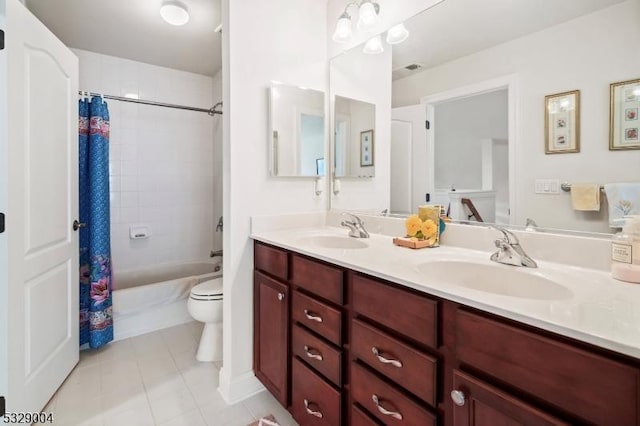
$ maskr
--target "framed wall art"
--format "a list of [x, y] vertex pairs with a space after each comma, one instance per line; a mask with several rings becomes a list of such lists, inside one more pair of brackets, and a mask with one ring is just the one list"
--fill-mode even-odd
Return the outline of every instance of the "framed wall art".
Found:
[[580, 90], [571, 91], [545, 96], [545, 154], [574, 153], [580, 152]]
[[640, 149], [640, 140], [639, 136], [640, 122], [638, 115], [640, 106], [640, 79], [632, 80], [614, 83], [610, 84], [610, 118], [609, 131], [610, 129], [609, 146], [609, 150], [617, 150]]
[[360, 166], [363, 167], [374, 166], [374, 130], [368, 130], [360, 133]]

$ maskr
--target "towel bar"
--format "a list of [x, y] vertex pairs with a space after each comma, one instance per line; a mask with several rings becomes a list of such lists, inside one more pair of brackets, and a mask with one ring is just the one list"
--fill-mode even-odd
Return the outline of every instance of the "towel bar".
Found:
[[[566, 182], [563, 182], [560, 186], [561, 190], [565, 192], [570, 192], [571, 190], [571, 184]], [[604, 186], [600, 186], [600, 190], [602, 191], [604, 190]]]

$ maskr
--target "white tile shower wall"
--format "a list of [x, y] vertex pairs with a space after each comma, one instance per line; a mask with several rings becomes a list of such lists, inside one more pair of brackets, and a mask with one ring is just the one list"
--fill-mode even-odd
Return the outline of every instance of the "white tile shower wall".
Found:
[[[216, 118], [202, 113], [113, 101], [108, 101], [111, 121], [110, 156], [111, 208], [111, 238], [113, 263], [116, 270], [134, 269], [154, 264], [206, 258], [213, 247], [213, 221], [214, 175], [220, 175], [220, 160], [214, 161], [214, 125]], [[80, 61], [80, 90], [124, 96], [132, 93], [143, 99], [209, 108], [213, 105], [213, 78], [80, 50], [74, 50]], [[129, 239], [129, 227], [138, 223], [150, 224], [153, 233], [149, 239], [133, 240]]]

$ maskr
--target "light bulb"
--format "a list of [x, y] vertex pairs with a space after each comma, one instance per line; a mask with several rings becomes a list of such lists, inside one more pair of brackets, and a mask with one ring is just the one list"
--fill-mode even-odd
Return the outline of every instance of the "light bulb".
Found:
[[406, 40], [409, 36], [409, 32], [406, 28], [403, 23], [401, 23], [393, 27], [388, 30], [386, 38], [387, 43], [391, 45], [400, 43]]
[[379, 54], [385, 51], [383, 47], [382, 42], [380, 35], [377, 35], [367, 41], [363, 49], [363, 53], [368, 54]]
[[369, 0], [364, 0], [359, 9], [358, 29], [364, 31], [371, 30], [375, 25], [379, 23], [380, 18], [373, 3]]
[[160, 14], [163, 19], [168, 23], [172, 25], [177, 26], [185, 25], [189, 20], [189, 15], [188, 10], [186, 5], [179, 1], [175, 0], [164, 0], [160, 9]]
[[345, 13], [341, 15], [336, 25], [336, 28], [332, 38], [335, 42], [344, 43], [348, 41], [351, 37], [352, 33], [352, 28], [350, 16]]

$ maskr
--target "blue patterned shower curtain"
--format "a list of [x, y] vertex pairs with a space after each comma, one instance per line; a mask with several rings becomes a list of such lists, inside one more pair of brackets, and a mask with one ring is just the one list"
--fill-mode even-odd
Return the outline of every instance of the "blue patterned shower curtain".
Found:
[[88, 343], [91, 348], [98, 348], [113, 340], [111, 281], [110, 216], [109, 167], [109, 114], [107, 104], [99, 97], [94, 97], [89, 101], [79, 100], [79, 202], [80, 222], [85, 223], [86, 227], [80, 229], [80, 345]]

